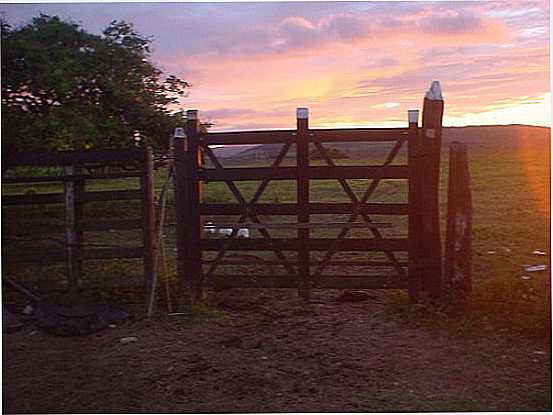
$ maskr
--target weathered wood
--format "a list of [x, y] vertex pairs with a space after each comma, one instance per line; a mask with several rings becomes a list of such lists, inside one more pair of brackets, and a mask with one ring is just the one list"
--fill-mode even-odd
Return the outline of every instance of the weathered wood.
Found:
[[[397, 165], [392, 166], [338, 166], [334, 167], [324, 166], [310, 166], [306, 172], [308, 179], [408, 179], [408, 170], [407, 166]], [[199, 180], [208, 181], [243, 181], [262, 180], [268, 178], [272, 180], [296, 180], [298, 173], [298, 167], [280, 167], [276, 171], [269, 167], [259, 167], [257, 168], [225, 168], [223, 172], [218, 171], [214, 169], [204, 169], [198, 173]]]
[[203, 286], [203, 277], [201, 265], [201, 258], [202, 254], [199, 246], [202, 230], [201, 217], [199, 209], [199, 205], [201, 201], [201, 184], [198, 178], [198, 172], [203, 165], [203, 161], [202, 154], [200, 150], [199, 133], [199, 125], [198, 111], [190, 109], [187, 113], [186, 133], [188, 141], [186, 173], [188, 198], [188, 212], [187, 223], [189, 242], [188, 247], [187, 266], [192, 278], [192, 298], [193, 302], [197, 302], [201, 301], [205, 298], [205, 294]]
[[[369, 266], [376, 267], [387, 267], [394, 266], [396, 263], [389, 261], [349, 261], [337, 260], [335, 261], [330, 261], [326, 264], [329, 266], [356, 266], [365, 267]], [[280, 261], [268, 260], [260, 258], [257, 260], [253, 260], [230, 259], [222, 260], [218, 263], [221, 265], [250, 265], [254, 266], [265, 265], [282, 265]], [[310, 261], [309, 265], [312, 266], [320, 265], [321, 261]], [[213, 260], [203, 260], [201, 264], [210, 264], [214, 262]], [[407, 266], [407, 262], [398, 262], [403, 267]], [[296, 264], [293, 261], [292, 264]]]
[[65, 236], [67, 256], [66, 267], [66, 275], [68, 282], [68, 290], [73, 293], [77, 292], [80, 285], [81, 273], [81, 261], [80, 254], [82, 239], [82, 233], [77, 229], [82, 216], [82, 209], [81, 198], [84, 188], [84, 183], [78, 177], [82, 169], [71, 165], [63, 167], [66, 175], [75, 176], [73, 181], [64, 183], [65, 197]]
[[105, 150], [77, 151], [38, 153], [37, 152], [12, 154], [7, 158], [6, 162], [9, 168], [16, 166], [38, 166], [77, 165], [89, 163], [96, 163], [105, 164], [114, 162], [139, 161], [143, 158], [143, 150], [139, 149], [107, 149]]
[[[144, 252], [143, 264], [144, 274], [145, 298], [150, 299], [156, 279], [157, 267], [156, 269], [157, 246], [155, 213], [154, 196], [155, 198], [154, 183], [153, 160], [153, 151], [150, 146], [144, 150], [142, 164], [143, 173], [141, 177], [141, 188], [143, 197], [142, 202], [142, 228]], [[148, 304], [146, 307], [148, 312]]]
[[81, 231], [95, 231], [118, 230], [126, 230], [139, 229], [143, 228], [143, 218], [136, 218], [134, 219], [123, 219], [101, 220], [96, 220], [90, 219], [82, 220], [78, 225], [78, 229]]
[[175, 190], [174, 195], [175, 200], [174, 213], [176, 220], [177, 271], [178, 294], [178, 298], [176, 306], [178, 311], [187, 312], [191, 312], [191, 298], [192, 282], [191, 275], [187, 269], [188, 257], [189, 231], [187, 225], [187, 220], [189, 213], [189, 197], [187, 185], [187, 156], [188, 140], [183, 128], [178, 128], [181, 134], [175, 134], [174, 147], [175, 166], [174, 185]]
[[403, 128], [390, 128], [386, 129], [372, 128], [360, 128], [356, 129], [314, 129], [310, 131], [313, 136], [313, 141], [324, 142], [378, 142], [397, 141], [407, 134], [407, 129]]
[[309, 246], [310, 230], [305, 225], [309, 223], [309, 168], [309, 137], [308, 108], [297, 108], [297, 133], [296, 150], [297, 172], [296, 184], [298, 209], [297, 222], [303, 226], [299, 228], [297, 232], [298, 240], [298, 273], [300, 278], [299, 295], [306, 301], [310, 300], [311, 287], [310, 266], [309, 268], [310, 256]]
[[445, 281], [449, 289], [453, 290], [453, 295], [459, 294], [463, 296], [468, 295], [472, 288], [472, 199], [470, 187], [470, 177], [468, 165], [468, 154], [466, 144], [454, 142], [450, 144], [449, 163], [448, 202], [444, 271]]
[[[200, 248], [208, 251], [215, 251], [221, 249], [225, 244], [229, 245], [228, 250], [249, 250], [258, 251], [265, 250], [298, 251], [300, 247], [298, 239], [286, 238], [274, 238], [269, 240], [258, 238], [250, 238], [238, 239], [223, 238], [219, 239], [202, 239], [200, 242]], [[398, 238], [386, 239], [388, 238], [376, 239], [344, 239], [336, 248], [337, 251], [408, 251], [408, 246], [407, 239]], [[308, 245], [309, 250], [326, 250], [333, 244], [334, 238], [309, 238]]]
[[[400, 215], [408, 215], [408, 204], [404, 203], [361, 203], [357, 205], [359, 214]], [[297, 203], [282, 203], [278, 204], [266, 203], [257, 203], [249, 208], [251, 212], [260, 215], [297, 215], [299, 210]], [[313, 202], [309, 204], [308, 209], [310, 214], [351, 214], [354, 206], [350, 203], [315, 203]], [[204, 203], [200, 205], [200, 211], [202, 215], [234, 215], [241, 214], [243, 210], [242, 206], [238, 204], [226, 204]]]
[[424, 196], [424, 209], [425, 215], [423, 223], [426, 244], [424, 249], [428, 254], [428, 266], [424, 273], [423, 282], [426, 289], [434, 299], [438, 299], [441, 293], [442, 277], [442, 254], [440, 230], [439, 199], [440, 166], [442, 123], [444, 103], [442, 98], [439, 83], [435, 81], [425, 97], [423, 105], [422, 126], [422, 146], [425, 153]]
[[6, 235], [15, 235], [16, 242], [21, 236], [23, 240], [33, 239], [33, 235], [53, 234], [60, 233], [65, 233], [65, 224], [50, 224], [24, 223], [23, 225], [14, 223], [6, 223], [5, 226]]
[[[28, 183], [59, 182], [74, 181], [75, 176], [71, 175], [60, 175], [58, 176], [23, 176], [2, 178], [2, 182], [5, 184]], [[112, 179], [116, 179], [140, 177], [141, 172], [122, 172], [118, 173], [106, 173], [86, 174], [79, 176], [81, 180], [93, 180]]]
[[256, 223], [245, 222], [241, 223], [211, 223], [204, 228], [219, 229], [307, 229], [330, 228], [359, 228], [363, 229], [372, 228], [391, 228], [393, 224], [380, 222], [366, 223], [331, 222], [289, 223]]
[[61, 204], [65, 202], [65, 195], [62, 193], [52, 193], [48, 194], [38, 194], [18, 195], [2, 196], [2, 206], [11, 206], [45, 204]]
[[[81, 260], [120, 259], [127, 258], [131, 259], [136, 258], [142, 258], [144, 255], [144, 249], [141, 247], [116, 247], [108, 248], [86, 249], [81, 250], [80, 256]], [[23, 252], [18, 252], [10, 253], [9, 257], [5, 258], [6, 263], [46, 263], [65, 262], [67, 259], [67, 254], [62, 249], [58, 250], [49, 250], [39, 249], [38, 252], [28, 252], [32, 250], [27, 250]]]
[[200, 134], [199, 137], [201, 144], [206, 145], [234, 145], [257, 144], [266, 144], [285, 143], [294, 141], [295, 130], [271, 130], [267, 131], [251, 131], [229, 132], [213, 132]]
[[[391, 276], [378, 276], [360, 276], [356, 277], [346, 276], [320, 277], [313, 282], [313, 288], [330, 289], [403, 289], [407, 287], [407, 282], [405, 277]], [[255, 276], [233, 275], [213, 275], [206, 281], [206, 285], [220, 289], [229, 288], [294, 288], [299, 287], [299, 283], [298, 279], [288, 276]]]
[[420, 251], [424, 247], [423, 228], [423, 201], [422, 199], [424, 190], [423, 186], [424, 174], [421, 155], [421, 139], [420, 132], [418, 128], [418, 111], [409, 111], [409, 125], [408, 148], [409, 181], [408, 190], [408, 207], [409, 211], [408, 222], [408, 238], [409, 242], [408, 271], [408, 289], [410, 302], [417, 302], [419, 298], [419, 293], [421, 289], [423, 267], [422, 260], [425, 253]]
[[91, 191], [83, 193], [82, 198], [83, 203], [96, 202], [106, 201], [123, 200], [143, 200], [143, 194], [142, 190], [119, 190], [117, 191]]

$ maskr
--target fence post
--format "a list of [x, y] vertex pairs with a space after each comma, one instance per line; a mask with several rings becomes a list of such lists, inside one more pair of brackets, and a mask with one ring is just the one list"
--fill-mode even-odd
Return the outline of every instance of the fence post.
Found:
[[420, 137], [418, 125], [419, 114], [419, 110], [408, 110], [408, 159], [409, 179], [408, 188], [408, 238], [409, 243], [408, 264], [408, 287], [409, 299], [411, 303], [417, 302], [419, 298], [419, 293], [421, 286], [422, 271], [421, 260], [422, 259], [421, 250], [423, 240], [422, 235], [422, 193], [422, 177], [420, 150]]
[[454, 142], [450, 144], [449, 163], [448, 198], [444, 272], [446, 287], [452, 290], [452, 293], [469, 294], [472, 288], [472, 243], [471, 239], [472, 225], [472, 202], [470, 186], [470, 177], [468, 165], [468, 155], [466, 143]]
[[[297, 171], [297, 193], [298, 215], [297, 219], [298, 223], [309, 223], [309, 179], [308, 175], [309, 165], [309, 137], [308, 114], [308, 108], [297, 108], [296, 112], [297, 122], [297, 141], [296, 145]], [[298, 253], [298, 272], [300, 277], [299, 288], [299, 295], [308, 301], [310, 297], [311, 286], [310, 275], [310, 254], [308, 245], [310, 233], [308, 228], [299, 228], [298, 233], [299, 246]]]
[[191, 296], [192, 288], [192, 279], [190, 270], [187, 268], [188, 262], [187, 256], [188, 256], [189, 237], [188, 232], [189, 198], [186, 179], [188, 139], [184, 128], [180, 127], [175, 129], [173, 155], [174, 153], [174, 188], [176, 231], [177, 261], [177, 281], [179, 294], [177, 302], [177, 311], [187, 313], [191, 311], [192, 300]]
[[70, 176], [76, 176], [73, 180], [65, 182], [64, 186], [66, 219], [65, 223], [66, 237], [66, 269], [68, 284], [68, 291], [72, 293], [76, 293], [80, 287], [81, 281], [82, 262], [81, 258], [82, 240], [82, 231], [78, 230], [80, 221], [82, 217], [82, 207], [81, 196], [84, 190], [84, 183], [81, 176], [81, 168], [73, 165], [64, 166], [64, 174]]
[[155, 285], [157, 281], [156, 274], [157, 271], [155, 266], [156, 262], [157, 248], [154, 196], [154, 186], [153, 151], [151, 147], [144, 148], [143, 159], [143, 163], [141, 179], [141, 185], [143, 197], [142, 200], [142, 210], [144, 258], [143, 262], [145, 283], [145, 293], [147, 312], [151, 313], [155, 307], [154, 305], [150, 308], [148, 304], [153, 291], [155, 291]]
[[189, 214], [187, 220], [189, 244], [188, 249], [188, 267], [192, 280], [191, 293], [193, 302], [197, 302], [205, 299], [205, 294], [203, 284], [203, 277], [201, 261], [202, 257], [200, 246], [202, 228], [201, 223], [201, 217], [199, 208], [201, 192], [200, 182], [198, 179], [198, 170], [202, 164], [199, 142], [199, 119], [197, 110], [188, 110], [187, 114], [186, 133], [188, 140], [186, 171], [186, 176], [188, 199], [189, 206], [188, 207]]
[[426, 243], [424, 247], [428, 265], [424, 271], [423, 280], [424, 287], [435, 300], [441, 296], [442, 274], [442, 255], [440, 231], [439, 197], [440, 166], [442, 121], [444, 106], [440, 85], [438, 81], [434, 81], [425, 96], [423, 105], [422, 126], [423, 131], [422, 144], [425, 155], [425, 172], [424, 177], [426, 183], [424, 187], [424, 231]]

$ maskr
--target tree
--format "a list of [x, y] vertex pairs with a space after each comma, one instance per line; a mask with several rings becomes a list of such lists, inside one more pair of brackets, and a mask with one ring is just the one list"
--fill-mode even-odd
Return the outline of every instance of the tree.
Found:
[[150, 61], [150, 41], [135, 32], [131, 24], [114, 20], [100, 36], [87, 33], [76, 24], [62, 21], [57, 17], [40, 15], [29, 24], [16, 29], [2, 22], [1, 29], [2, 150], [4, 158], [18, 151], [95, 149], [99, 148], [120, 148], [148, 144], [164, 146], [174, 127], [183, 123], [182, 112], [171, 114], [168, 105], [177, 103], [179, 97], [186, 96], [190, 84], [174, 76], [164, 77], [162, 71]]

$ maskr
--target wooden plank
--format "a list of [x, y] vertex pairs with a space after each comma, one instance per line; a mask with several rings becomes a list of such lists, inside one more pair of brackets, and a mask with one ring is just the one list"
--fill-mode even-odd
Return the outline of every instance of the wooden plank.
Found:
[[407, 135], [407, 129], [403, 128], [389, 128], [385, 129], [377, 128], [359, 128], [355, 129], [315, 129], [310, 131], [313, 136], [313, 141], [324, 142], [378, 142], [397, 141]]
[[[338, 166], [334, 167], [324, 166], [312, 166], [307, 169], [307, 177], [310, 179], [408, 179], [408, 166], [393, 166]], [[275, 169], [268, 167], [261, 167], [257, 168], [226, 168], [223, 173], [212, 169], [204, 169], [198, 173], [198, 179], [205, 181], [223, 181], [227, 180], [238, 181], [243, 181], [262, 180], [268, 178], [272, 180], [296, 180], [298, 173], [298, 167], [282, 167]]]
[[[29, 176], [7, 177], [2, 179], [2, 183], [6, 184], [25, 183], [61, 182], [73, 181], [76, 176], [68, 175], [60, 175], [58, 176]], [[119, 173], [110, 173], [87, 175], [78, 176], [83, 180], [117, 179], [139, 177], [142, 173], [138, 172], [121, 172]]]
[[295, 139], [295, 130], [269, 130], [265, 131], [249, 131], [204, 133], [199, 135], [199, 138], [202, 145], [228, 145], [259, 144], [265, 144], [286, 143]]
[[65, 224], [46, 224], [24, 223], [15, 223], [13, 224], [9, 223], [5, 223], [5, 229], [6, 235], [15, 235], [19, 236], [30, 235], [53, 234], [58, 233], [65, 233]]
[[[31, 250], [27, 250], [23, 252], [17, 252], [11, 253], [5, 257], [6, 263], [44, 263], [65, 262], [67, 257], [66, 253], [63, 249], [55, 250], [46, 250], [40, 249], [38, 253]], [[143, 247], [137, 247], [127, 248], [119, 247], [117, 248], [108, 248], [86, 249], [81, 252], [81, 258], [86, 260], [107, 259], [138, 258], [142, 258], [144, 253]]]
[[442, 121], [444, 108], [444, 102], [442, 98], [439, 83], [434, 81], [429, 92], [425, 98], [423, 104], [422, 125], [423, 133], [422, 144], [426, 155], [424, 169], [424, 175], [425, 185], [423, 194], [425, 199], [424, 205], [425, 217], [423, 222], [426, 244], [424, 248], [428, 254], [428, 266], [424, 275], [425, 287], [434, 299], [438, 299], [441, 295], [442, 275], [442, 255], [440, 225], [439, 197], [440, 166]]
[[47, 166], [66, 165], [90, 163], [99, 163], [104, 164], [112, 162], [117, 162], [138, 161], [143, 158], [143, 149], [105, 149], [107, 150], [74, 151], [43, 153], [35, 153], [37, 152], [12, 154], [7, 158], [6, 162], [9, 168], [17, 166]]
[[82, 255], [82, 259], [111, 259], [134, 258], [143, 258], [145, 253], [143, 247], [117, 247], [115, 248], [107, 248], [87, 249], [83, 250]]
[[177, 301], [177, 311], [190, 312], [191, 308], [191, 297], [192, 281], [187, 266], [189, 235], [189, 231], [187, 225], [187, 217], [189, 213], [189, 199], [187, 183], [187, 139], [184, 130], [180, 128], [182, 134], [175, 134], [174, 147], [175, 166], [174, 185], [174, 195], [175, 199], [174, 212], [176, 220], [176, 238], [177, 256], [176, 260], [178, 292]]
[[468, 153], [466, 144], [454, 142], [450, 144], [448, 191], [447, 222], [445, 248], [444, 275], [447, 288], [451, 289], [453, 295], [465, 296], [471, 293], [472, 286], [472, 198], [470, 186], [470, 177], [468, 163]]
[[199, 210], [199, 206], [202, 192], [201, 187], [202, 185], [198, 179], [198, 171], [203, 165], [203, 160], [200, 148], [200, 144], [199, 131], [200, 127], [198, 111], [192, 110], [187, 112], [186, 134], [188, 138], [187, 161], [186, 172], [188, 200], [189, 205], [187, 210], [186, 225], [188, 229], [189, 242], [187, 248], [188, 252], [187, 259], [187, 268], [191, 279], [191, 293], [193, 302], [202, 302], [206, 297], [203, 286], [203, 279], [201, 263], [201, 253], [199, 242], [201, 238], [202, 230], [201, 218]]
[[405, 277], [384, 275], [380, 276], [333, 276], [332, 277], [322, 276], [314, 280], [314, 288], [337, 289], [403, 289], [407, 288], [407, 278]]
[[[63, 203], [65, 202], [65, 197], [63, 193], [43, 193], [45, 194], [22, 195], [2, 196], [2, 206], [27, 205], [41, 205]], [[83, 203], [94, 202], [103, 202], [115, 200], [127, 200], [142, 199], [142, 192], [139, 190], [114, 190], [116, 191], [98, 192], [84, 192], [81, 199]]]
[[305, 226], [309, 223], [309, 182], [309, 143], [308, 108], [297, 108], [297, 133], [296, 150], [297, 172], [296, 183], [298, 211], [297, 222], [302, 226], [298, 228], [297, 234], [298, 238], [298, 251], [297, 255], [298, 263], [298, 271], [300, 279], [299, 294], [304, 300], [309, 301], [311, 290], [311, 282], [309, 262], [310, 262], [309, 240], [310, 234], [310, 228]]
[[[405, 277], [389, 276], [358, 276], [354, 277], [348, 276], [320, 277], [313, 281], [313, 288], [328, 289], [403, 289], [407, 287], [407, 281]], [[295, 288], [299, 287], [299, 279], [287, 276], [255, 276], [233, 275], [213, 275], [206, 281], [206, 285], [219, 289], [232, 288]]]
[[3, 260], [7, 263], [33, 263], [40, 264], [61, 262], [65, 262], [67, 257], [66, 253], [64, 249], [54, 250], [34, 249], [27, 249], [24, 251], [3, 254]]
[[423, 247], [423, 195], [424, 173], [422, 163], [424, 159], [421, 158], [421, 139], [420, 132], [418, 128], [418, 111], [409, 111], [408, 161], [409, 169], [408, 196], [408, 208], [409, 210], [408, 223], [409, 254], [408, 267], [409, 285], [408, 289], [410, 302], [414, 303], [418, 301], [422, 282], [423, 264], [422, 260], [424, 253], [420, 251]]
[[[251, 250], [255, 251], [266, 250], [275, 250], [273, 249], [296, 251], [299, 249], [299, 243], [297, 239], [287, 238], [275, 238], [271, 240], [258, 238], [238, 239], [220, 238], [222, 239], [203, 239], [199, 242], [201, 249], [209, 251], [215, 251], [221, 249], [225, 244], [229, 244], [229, 250]], [[407, 239], [395, 238], [393, 239], [345, 239], [336, 247], [337, 251], [407, 251], [408, 248]], [[308, 246], [310, 250], [327, 250], [335, 239], [329, 238], [311, 238], [308, 242]]]
[[149, 146], [143, 154], [143, 174], [140, 181], [143, 196], [142, 207], [142, 240], [144, 248], [143, 264], [144, 276], [145, 296], [146, 300], [145, 303], [148, 312], [148, 299], [150, 299], [157, 283], [157, 270], [155, 266], [156, 262], [157, 250], [156, 225], [154, 198], [153, 150]]
[[[335, 261], [330, 261], [326, 264], [329, 266], [356, 266], [365, 267], [369, 266], [374, 267], [390, 267], [395, 265], [395, 263], [390, 261], [349, 261], [337, 260]], [[245, 265], [254, 266], [277, 265], [282, 265], [282, 263], [278, 261], [262, 259], [257, 260], [227, 259], [219, 262], [220, 265]], [[310, 266], [316, 266], [321, 264], [323, 262], [317, 261], [310, 261]], [[203, 260], [201, 264], [212, 264], [214, 260]], [[399, 266], [405, 267], [407, 266], [407, 262], [399, 262]], [[297, 262], [289, 262], [293, 265], [297, 265]]]
[[78, 226], [79, 231], [95, 231], [118, 230], [124, 230], [141, 229], [143, 224], [142, 218], [136, 218], [134, 219], [123, 219], [101, 220], [91, 220], [93, 219], [82, 220]]
[[65, 197], [63, 193], [51, 193], [47, 194], [36, 194], [18, 195], [2, 196], [2, 206], [10, 206], [46, 204], [60, 204], [65, 202]]
[[285, 276], [255, 276], [233, 275], [213, 275], [206, 279], [206, 286], [218, 289], [237, 288], [299, 288], [299, 281], [297, 277]]
[[391, 228], [393, 224], [389, 223], [375, 222], [370, 223], [336, 222], [286, 223], [258, 223], [244, 222], [242, 223], [211, 223], [205, 226], [204, 230], [208, 228], [216, 230], [223, 229], [309, 229], [328, 228], [326, 229], [359, 228], [363, 229], [370, 228]]
[[86, 203], [91, 202], [111, 201], [116, 200], [143, 200], [143, 194], [141, 190], [119, 190], [117, 191], [91, 191], [83, 193], [82, 197], [82, 201]]
[[68, 288], [69, 292], [76, 293], [80, 285], [81, 269], [80, 247], [82, 242], [82, 233], [77, 228], [82, 216], [82, 209], [81, 196], [84, 190], [84, 183], [78, 179], [81, 168], [72, 165], [63, 167], [66, 175], [77, 177], [72, 181], [64, 182], [65, 198], [65, 228], [67, 256], [66, 269], [66, 275], [68, 282]]
[[[358, 213], [363, 214], [392, 215], [408, 215], [408, 204], [400, 203], [366, 203], [359, 205]], [[260, 203], [252, 206], [251, 211], [258, 215], [297, 215], [298, 209], [298, 205], [294, 203], [283, 203], [279, 204], [265, 203]], [[315, 203], [311, 202], [308, 207], [310, 214], [351, 214], [354, 206], [350, 203]], [[212, 203], [208, 204], [200, 204], [200, 211], [202, 215], [240, 215], [243, 210], [240, 204], [216, 204]]]

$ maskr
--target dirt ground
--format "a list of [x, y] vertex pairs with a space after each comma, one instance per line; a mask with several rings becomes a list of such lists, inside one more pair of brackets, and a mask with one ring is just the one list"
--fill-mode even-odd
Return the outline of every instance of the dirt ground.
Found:
[[[499, 333], [465, 339], [427, 328], [410, 328], [385, 313], [386, 293], [370, 291], [368, 301], [343, 303], [336, 301], [339, 291], [314, 292], [312, 304], [305, 306], [293, 290], [229, 290], [210, 294], [210, 303], [224, 312], [224, 318], [188, 323], [177, 317], [160, 316], [149, 320], [137, 313], [123, 324], [92, 335], [79, 337], [57, 337], [44, 333], [29, 325], [20, 331], [3, 336], [3, 413], [142, 413], [269, 412], [442, 411], [551, 411], [551, 351], [521, 342], [515, 345]], [[124, 344], [119, 339], [135, 335], [138, 341]]]

